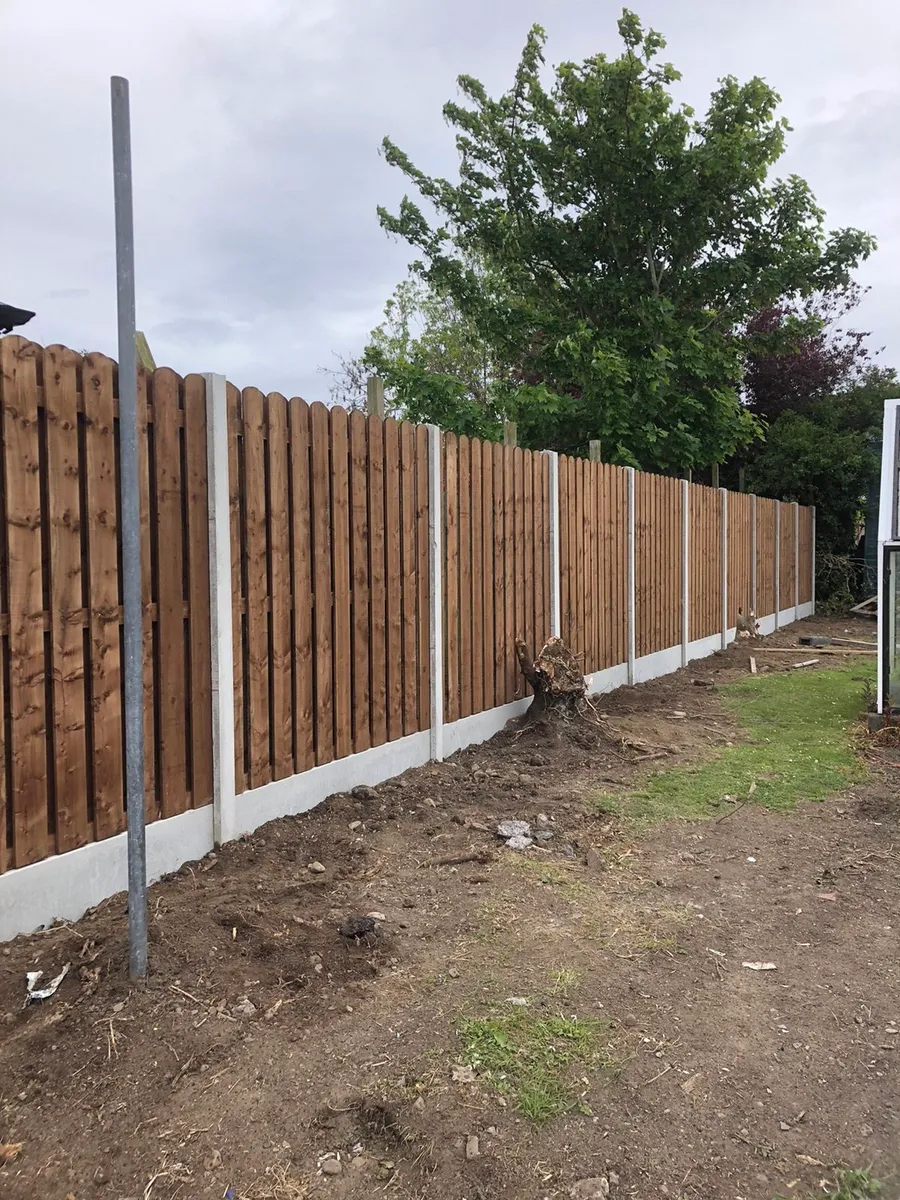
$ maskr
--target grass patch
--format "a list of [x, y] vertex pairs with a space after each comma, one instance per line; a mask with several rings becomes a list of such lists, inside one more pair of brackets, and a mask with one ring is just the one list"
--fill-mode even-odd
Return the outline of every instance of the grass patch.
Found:
[[[882, 1183], [873, 1178], [868, 1170], [844, 1170], [838, 1171], [833, 1189], [818, 1194], [818, 1200], [869, 1200], [880, 1195], [883, 1189]], [[775, 1200], [786, 1200], [782, 1196]]]
[[611, 1067], [617, 1064], [609, 1049], [610, 1024], [599, 1019], [581, 1020], [560, 1015], [540, 1015], [516, 1006], [511, 1012], [496, 1012], [483, 1019], [464, 1018], [460, 1023], [460, 1033], [463, 1043], [463, 1060], [502, 1095], [511, 1097], [519, 1113], [538, 1125], [573, 1108], [578, 1103], [578, 1094], [569, 1077], [571, 1067], [576, 1064], [598, 1067]]
[[[645, 823], [672, 818], [689, 820], [721, 814], [726, 795], [745, 800], [753, 784], [757, 785], [752, 800], [774, 810], [788, 810], [801, 800], [821, 800], [865, 776], [865, 767], [854, 750], [850, 729], [863, 707], [860, 673], [871, 674], [872, 666], [855, 663], [845, 668], [750, 677], [722, 688], [722, 700], [735, 717], [745, 739], [701, 763], [659, 772], [649, 776], [638, 790], [613, 798], [620, 815]], [[603, 795], [598, 802], [608, 809], [611, 797]]]

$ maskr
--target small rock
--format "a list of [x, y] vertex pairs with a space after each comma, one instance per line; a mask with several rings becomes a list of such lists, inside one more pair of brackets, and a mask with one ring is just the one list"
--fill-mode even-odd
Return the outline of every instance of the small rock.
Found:
[[425, 1101], [423, 1097], [419, 1096], [414, 1102], [413, 1107], [416, 1111], [421, 1112], [425, 1111]]
[[605, 1200], [610, 1194], [610, 1185], [606, 1176], [601, 1176], [582, 1180], [572, 1186], [569, 1193], [571, 1200]]
[[599, 851], [596, 848], [592, 847], [587, 851], [586, 864], [589, 870], [596, 871], [602, 871], [605, 867], [605, 861]]
[[342, 1163], [338, 1159], [330, 1158], [325, 1160], [321, 1167], [324, 1175], [335, 1176], [341, 1174], [343, 1169]]
[[531, 832], [531, 826], [529, 822], [523, 820], [509, 819], [500, 822], [497, 827], [497, 835], [502, 839], [507, 840], [516, 837], [525, 837], [530, 838]]
[[232, 1009], [233, 1014], [245, 1018], [251, 1018], [256, 1014], [257, 1008], [247, 996], [243, 996], [239, 1001]]
[[348, 828], [351, 832], [354, 832], [362, 827], [362, 820], [354, 820], [349, 823]]
[[351, 794], [352, 798], [360, 802], [369, 803], [377, 802], [378, 798], [378, 794], [375, 788], [364, 785], [360, 785], [352, 789]]
[[475, 1135], [469, 1135], [466, 1140], [465, 1151], [465, 1156], [467, 1160], [471, 1160], [480, 1156], [480, 1147], [479, 1138]]
[[370, 911], [366, 916], [376, 921], [385, 922], [387, 918], [384, 914], [378, 911]]
[[543, 829], [535, 832], [535, 839], [537, 842], [544, 843], [551, 841], [554, 837], [554, 831], [547, 829]]
[[509, 1004], [520, 1007], [525, 1007], [529, 1005], [529, 1001], [526, 997], [513, 996], [507, 997], [506, 1002]]
[[103, 1186], [109, 1183], [109, 1175], [102, 1166], [97, 1168], [93, 1176], [93, 1182], [98, 1186]]
[[476, 1083], [476, 1076], [474, 1068], [469, 1065], [456, 1064], [452, 1066], [451, 1072], [452, 1080], [459, 1083]]
[[529, 836], [516, 835], [511, 837], [507, 840], [506, 845], [513, 850], [522, 851], [528, 849], [532, 844], [532, 840]]
[[308, 869], [311, 873], [318, 874], [324, 873], [326, 869], [322, 863], [317, 861], [313, 861], [308, 864]]
[[608, 1175], [608, 1179], [611, 1186], [616, 1186], [619, 1184], [620, 1180], [619, 1176], [616, 1172], [610, 1171]]
[[371, 916], [356, 916], [345, 919], [339, 927], [339, 932], [343, 937], [357, 940], [376, 933], [376, 919]]
[[711, 680], [704, 678], [696, 678], [691, 681], [694, 685], [702, 687], [709, 687], [713, 686]]

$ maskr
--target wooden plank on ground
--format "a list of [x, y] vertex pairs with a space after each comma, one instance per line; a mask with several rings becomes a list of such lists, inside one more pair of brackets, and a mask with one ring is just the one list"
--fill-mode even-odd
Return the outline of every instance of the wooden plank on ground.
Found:
[[400, 477], [399, 429], [397, 420], [389, 417], [384, 423], [385, 454], [384, 460], [385, 543], [386, 645], [387, 671], [387, 740], [395, 740], [403, 735], [402, 615]]
[[249, 705], [249, 787], [256, 788], [272, 780], [271, 746], [268, 566], [265, 449], [266, 421], [266, 404], [264, 394], [257, 388], [243, 389], [245, 522], [244, 535], [246, 546], [247, 681]]
[[444, 588], [445, 596], [445, 720], [449, 723], [458, 720], [460, 715], [460, 694], [459, 671], [460, 646], [459, 633], [459, 590], [460, 572], [459, 549], [459, 447], [456, 435], [447, 433], [444, 440], [445, 480], [445, 535], [446, 539]]
[[229, 489], [230, 538], [231, 547], [234, 686], [234, 725], [236, 790], [239, 794], [247, 789], [246, 735], [247, 683], [245, 668], [245, 641], [244, 634], [245, 618], [241, 610], [244, 599], [245, 561], [246, 548], [243, 531], [243, 511], [241, 498], [243, 494], [243, 422], [241, 393], [233, 384], [227, 383], [226, 388], [228, 419]]
[[318, 765], [334, 760], [335, 755], [333, 679], [331, 482], [329, 422], [328, 408], [315, 401], [310, 407], [311, 456], [310, 461], [313, 540], [313, 564], [314, 620], [313, 661], [315, 669], [315, 694], [314, 698], [316, 759]]
[[348, 411], [336, 405], [331, 411], [333, 570], [334, 656], [334, 717], [336, 758], [347, 757], [352, 751], [352, 662], [351, 617], [349, 456]]
[[[43, 624], [42, 543], [36, 361], [37, 347], [17, 337], [0, 339], [0, 378], [4, 464], [9, 620], [9, 743], [6, 748], [10, 761], [8, 802], [12, 809], [13, 840], [10, 866], [20, 867], [45, 857], [51, 850], [48, 837], [49, 806], [45, 717], [45, 665]], [[0, 837], [5, 848], [8, 823], [4, 820]]]
[[352, 705], [353, 751], [358, 752], [370, 748], [371, 740], [369, 696], [369, 574], [368, 551], [368, 468], [367, 421], [364, 412], [358, 410], [351, 412], [349, 426], [352, 593], [353, 690]]
[[[86, 671], [83, 613], [81, 478], [77, 403], [79, 356], [64, 346], [49, 346], [42, 355], [47, 438], [47, 497], [49, 513], [51, 629], [55, 771], [55, 850], [60, 853], [79, 847], [94, 838], [88, 803], [87, 742], [85, 691]], [[5, 845], [5, 823], [0, 838]]]
[[383, 745], [387, 739], [386, 601], [385, 580], [384, 425], [381, 418], [368, 417], [369, 462], [368, 467], [369, 525], [370, 647], [371, 729], [373, 746]]
[[208, 515], [206, 383], [202, 376], [194, 374], [184, 379], [184, 432], [186, 473], [184, 482], [187, 529], [186, 559], [188, 578], [188, 615], [190, 682], [189, 724], [191, 743], [191, 769], [190, 786], [192, 807], [197, 808], [212, 802], [213, 780], [209, 564], [209, 519]]
[[416, 497], [417, 581], [418, 591], [417, 614], [418, 702], [418, 730], [423, 731], [430, 727], [430, 667], [429, 638], [430, 622], [429, 521], [428, 430], [423, 424], [416, 427]]
[[[100, 840], [120, 832], [125, 826], [123, 768], [122, 678], [121, 673], [118, 562], [118, 514], [113, 380], [115, 364], [107, 357], [95, 353], [83, 359], [83, 391], [85, 414], [85, 501], [87, 516], [89, 581], [88, 597], [91, 631], [91, 672], [94, 821], [95, 837]], [[183, 629], [180, 548], [181, 519], [178, 507], [178, 542], [171, 552], [178, 555], [178, 648], [183, 663]], [[180, 784], [174, 791], [184, 799], [184, 758], [182, 750]], [[184, 683], [182, 674], [174, 703], [184, 705]], [[167, 373], [174, 385], [176, 408], [179, 381], [172, 371]], [[184, 719], [182, 708], [179, 717], [183, 747]], [[176, 469], [181, 472], [176, 439]]]
[[400, 426], [401, 477], [400, 475], [402, 614], [403, 729], [405, 736], [414, 733], [418, 726], [418, 680], [416, 612], [417, 599], [416, 496], [415, 427], [405, 420]]
[[291, 442], [290, 459], [292, 543], [293, 647], [293, 731], [295, 755], [295, 770], [300, 773], [315, 765], [315, 750], [313, 704], [314, 669], [312, 651], [313, 614], [312, 571], [312, 524], [310, 494], [310, 441], [309, 408], [303, 400], [295, 397], [290, 400], [289, 409]]
[[270, 713], [272, 749], [272, 777], [277, 780], [294, 774], [293, 753], [291, 605], [290, 519], [288, 481], [289, 464], [287, 399], [279, 393], [272, 393], [266, 398], [268, 465], [268, 542], [271, 648], [270, 668], [271, 680]]

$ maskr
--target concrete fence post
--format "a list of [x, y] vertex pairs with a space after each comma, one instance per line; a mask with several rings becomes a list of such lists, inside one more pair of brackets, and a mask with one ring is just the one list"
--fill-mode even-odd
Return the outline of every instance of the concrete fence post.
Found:
[[781, 530], [781, 516], [780, 512], [781, 502], [776, 500], [775, 505], [774, 555], [774, 581], [775, 601], [774, 605], [775, 619], [775, 630], [777, 631], [780, 627], [779, 613], [780, 609], [780, 552]]
[[627, 471], [627, 642], [628, 654], [627, 665], [629, 686], [635, 683], [636, 639], [636, 580], [635, 557], [635, 469], [628, 466]]
[[214, 839], [217, 845], [232, 840], [236, 835], [235, 750], [234, 733], [234, 665], [229, 480], [228, 476], [229, 444], [226, 381], [224, 375], [206, 374], [209, 557], [212, 714], [213, 803]]
[[561, 582], [560, 549], [560, 513], [559, 462], [558, 453], [551, 451], [546, 451], [549, 462], [549, 496], [550, 502], [549, 525], [550, 553], [550, 636], [561, 636]]
[[689, 582], [690, 548], [689, 544], [690, 534], [690, 482], [684, 478], [681, 482], [682, 509], [681, 532], [681, 553], [682, 575], [681, 602], [681, 667], [687, 666], [690, 632], [690, 591]]
[[720, 491], [721, 503], [721, 619], [722, 623], [721, 638], [721, 646], [724, 650], [728, 644], [728, 492], [723, 487]]
[[433, 761], [443, 761], [443, 696], [444, 676], [443, 653], [443, 505], [442, 482], [442, 432], [436, 425], [428, 425], [429, 535], [429, 646], [431, 687], [430, 706], [430, 756]]

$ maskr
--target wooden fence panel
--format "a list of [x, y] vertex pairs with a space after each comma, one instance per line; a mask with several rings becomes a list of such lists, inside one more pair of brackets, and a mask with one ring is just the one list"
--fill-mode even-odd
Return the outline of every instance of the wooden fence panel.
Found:
[[795, 539], [794, 508], [792, 504], [782, 503], [780, 507], [780, 553], [779, 608], [781, 611], [794, 607], [795, 553]]
[[751, 590], [751, 512], [752, 498], [749, 494], [728, 493], [728, 625], [730, 629], [736, 626], [739, 608], [746, 617], [752, 608]]
[[721, 632], [722, 620], [721, 575], [721, 497], [718, 490], [692, 484], [689, 489], [690, 499], [689, 563], [690, 569], [690, 640], [699, 640]]
[[813, 509], [805, 506], [799, 509], [799, 526], [800, 532], [799, 555], [799, 604], [809, 604], [813, 598], [812, 576], [814, 556], [813, 551]]
[[776, 606], [775, 599], [775, 526], [777, 506], [775, 500], [757, 496], [756, 539], [756, 613], [757, 619], [774, 614]]
[[681, 485], [679, 480], [641, 473], [635, 473], [635, 508], [636, 647], [638, 657], [680, 644], [681, 578]]

